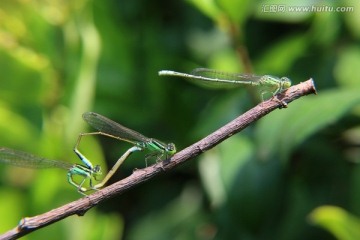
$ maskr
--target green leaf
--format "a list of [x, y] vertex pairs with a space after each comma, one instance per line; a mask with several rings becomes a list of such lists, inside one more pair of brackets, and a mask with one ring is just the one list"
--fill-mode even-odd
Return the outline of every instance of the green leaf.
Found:
[[314, 20], [312, 22], [311, 33], [312, 43], [316, 43], [323, 48], [329, 47], [336, 41], [338, 36], [339, 36], [341, 29], [341, 22], [338, 21], [338, 15], [335, 14], [331, 12], [324, 12], [317, 14], [314, 16]]
[[273, 73], [274, 74], [279, 73], [283, 73], [288, 72], [293, 65], [295, 61], [299, 59], [300, 56], [303, 56], [305, 50], [308, 46], [307, 39], [303, 34], [301, 35], [294, 35], [287, 38], [283, 39], [269, 49], [255, 65], [258, 72], [268, 71], [263, 74]]
[[[198, 227], [198, 219], [202, 214], [201, 206], [202, 198], [200, 191], [196, 186], [188, 185], [182, 192], [180, 196], [159, 210], [154, 210], [144, 217], [138, 219], [129, 231], [128, 235], [128, 239], [141, 239], [145, 240], [156, 239], [194, 239], [192, 235], [195, 231], [193, 228], [197, 225]], [[160, 228], [153, 226], [163, 226]]]
[[219, 19], [221, 15], [221, 11], [214, 0], [189, 0], [187, 1], [193, 5], [205, 15], [212, 19], [216, 23]]
[[352, 45], [344, 49], [343, 50], [340, 54], [339, 58], [336, 64], [334, 71], [334, 75], [337, 81], [341, 86], [353, 88], [359, 88], [360, 86], [360, 82], [356, 76], [360, 76], [360, 47], [356, 45]]
[[15, 145], [27, 147], [30, 149], [37, 146], [38, 142], [36, 140], [39, 134], [39, 133], [35, 126], [21, 115], [13, 111], [6, 106], [7, 105], [0, 100], [0, 130], [2, 135], [1, 139], [1, 143], [5, 145], [5, 144], [9, 146]]
[[328, 125], [336, 122], [357, 104], [360, 104], [360, 96], [357, 89], [347, 89], [345, 90], [330, 90], [321, 92], [316, 96], [309, 96], [298, 100], [290, 104], [287, 109], [282, 109], [271, 114], [259, 122], [256, 129], [256, 139], [258, 144], [259, 154], [259, 158], [266, 159], [276, 153], [280, 154], [282, 160], [286, 159], [290, 153], [292, 149], [299, 145], [307, 138]]
[[236, 180], [238, 172], [242, 169], [247, 162], [251, 160], [255, 149], [249, 139], [240, 134], [239, 134], [226, 140], [218, 146], [202, 155], [199, 162], [199, 170], [202, 182], [213, 206], [220, 206], [226, 198], [226, 194], [229, 194]]
[[224, 11], [227, 16], [232, 20], [232, 22], [239, 24], [243, 23], [248, 16], [250, 14], [253, 12], [252, 9], [255, 4], [255, 1], [249, 0], [218, 0], [218, 2], [221, 7]]
[[18, 193], [20, 192], [15, 189], [6, 189], [2, 187], [0, 191], [1, 196], [5, 196], [0, 199], [0, 212], [2, 216], [6, 216], [6, 221], [2, 221], [2, 223], [0, 226], [0, 230], [2, 233], [7, 231], [12, 228], [17, 224], [23, 215], [24, 214], [24, 210], [26, 204], [23, 200], [23, 195]]
[[312, 223], [320, 226], [332, 233], [337, 239], [342, 240], [351, 240], [360, 239], [360, 219], [348, 213], [348, 212], [341, 208], [333, 206], [323, 206], [315, 209], [309, 216]]
[[[360, 21], [360, 16], [359, 12], [360, 6], [360, 1], [356, 0], [344, 0], [341, 2], [342, 4], [341, 8], [342, 7], [350, 7], [349, 11], [344, 12], [343, 15], [344, 13], [345, 22], [348, 28], [353, 34], [353, 35], [359, 39], [360, 37], [360, 27], [359, 29]], [[352, 11], [351, 9], [352, 7]]]

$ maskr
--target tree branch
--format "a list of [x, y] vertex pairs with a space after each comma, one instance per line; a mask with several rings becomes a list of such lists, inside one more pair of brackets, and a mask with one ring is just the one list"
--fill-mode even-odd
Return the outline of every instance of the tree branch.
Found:
[[271, 99], [261, 103], [201, 140], [182, 150], [176, 154], [170, 159], [166, 160], [145, 168], [136, 170], [128, 177], [119, 181], [92, 194], [37, 216], [23, 218], [20, 222], [18, 226], [0, 236], [0, 240], [5, 239], [15, 239], [34, 231], [73, 215], [83, 216], [87, 211], [101, 202], [124, 192], [148, 180], [164, 171], [167, 171], [188, 160], [195, 157], [208, 150], [235, 134], [242, 130], [255, 121], [266, 115], [277, 108], [282, 108], [287, 106], [287, 104], [302, 96], [310, 94], [316, 94], [316, 90], [312, 78], [304, 82], [290, 88], [286, 91], [278, 95]]

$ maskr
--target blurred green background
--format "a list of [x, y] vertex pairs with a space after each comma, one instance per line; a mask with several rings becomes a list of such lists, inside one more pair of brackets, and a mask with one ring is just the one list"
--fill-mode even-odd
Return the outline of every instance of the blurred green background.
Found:
[[[287, 109], [277, 110], [199, 157], [138, 187], [99, 205], [81, 217], [73, 216], [28, 235], [25, 239], [124, 239], [360, 239], [360, 35], [360, 0], [321, 1], [269, 0], [260, 1], [242, 0], [159, 0], [155, 1], [87, 0], [1, 0], [0, 8], [0, 145], [29, 152], [44, 157], [80, 163], [72, 150], [80, 132], [92, 131], [81, 118], [82, 112], [95, 111], [148, 136], [168, 142], [174, 142], [180, 150], [205, 136], [257, 104], [259, 99], [259, 92], [237, 89], [224, 91], [204, 89], [181, 79], [157, 76], [157, 72], [164, 69], [189, 72], [198, 66], [233, 72], [250, 72], [290, 77], [295, 84], [313, 77], [319, 95], [304, 97], [290, 104]], [[21, 217], [37, 215], [81, 197], [66, 181], [66, 172], [57, 169], [32, 170], [0, 165], [0, 232], [4, 232], [16, 226]], [[100, 164], [105, 172], [130, 145], [102, 137], [86, 137], [79, 148], [93, 163]], [[136, 153], [131, 156], [111, 180], [113, 182], [130, 175], [134, 168], [145, 168], [144, 153]], [[312, 9], [292, 9], [296, 6]]]

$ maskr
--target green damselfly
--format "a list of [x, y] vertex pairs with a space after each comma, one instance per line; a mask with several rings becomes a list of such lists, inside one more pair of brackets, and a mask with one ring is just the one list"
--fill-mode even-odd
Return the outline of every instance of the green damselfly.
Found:
[[[84, 165], [70, 163], [56, 160], [52, 160], [41, 157], [25, 152], [8, 148], [2, 147], [0, 149], [0, 162], [2, 163], [11, 165], [19, 167], [32, 168], [59, 168], [63, 169], [68, 170], [67, 177], [69, 183], [77, 188], [78, 192], [84, 195], [84, 192], [88, 190], [82, 186], [88, 178], [89, 182], [91, 188], [93, 188], [92, 178], [98, 181], [97, 177], [101, 175], [101, 167], [98, 165], [93, 166], [91, 162], [86, 159], [81, 153], [77, 153]], [[84, 178], [80, 183], [76, 183], [73, 178], [74, 175], [78, 175]]]
[[282, 92], [287, 89], [291, 86], [291, 82], [289, 78], [285, 77], [280, 78], [269, 75], [258, 76], [251, 74], [230, 73], [204, 68], [195, 68], [190, 74], [177, 72], [169, 70], [165, 70], [159, 71], [159, 76], [171, 76], [182, 77], [191, 80], [195, 83], [208, 87], [219, 88], [229, 88], [238, 87], [244, 85], [252, 86], [260, 88], [262, 100], [264, 100], [264, 93], [271, 93], [273, 97], [277, 94]]
[[101, 135], [124, 141], [134, 145], [124, 153], [118, 160], [102, 181], [102, 182], [94, 186], [94, 190], [103, 187], [120, 166], [127, 158], [131, 153], [138, 151], [149, 150], [151, 153], [146, 156], [146, 160], [149, 157], [155, 157], [160, 160], [165, 156], [166, 159], [176, 153], [176, 148], [174, 144], [170, 143], [166, 144], [160, 141], [153, 138], [149, 138], [135, 131], [125, 127], [120, 124], [113, 121], [97, 113], [91, 112], [87, 112], [83, 114], [83, 118], [89, 125], [98, 130], [98, 132], [84, 133], [80, 134], [76, 145], [74, 150], [77, 154], [79, 153], [78, 148], [79, 145], [83, 136], [90, 135]]

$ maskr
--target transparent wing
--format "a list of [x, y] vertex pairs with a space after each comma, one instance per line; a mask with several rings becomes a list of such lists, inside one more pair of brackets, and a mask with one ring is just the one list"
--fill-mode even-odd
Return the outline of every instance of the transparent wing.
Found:
[[19, 167], [32, 168], [55, 168], [70, 169], [74, 164], [68, 162], [64, 162], [55, 160], [52, 160], [36, 156], [29, 153], [24, 152], [17, 150], [2, 147], [1, 149], [0, 147], [0, 162], [3, 163]]
[[135, 131], [125, 127], [120, 124], [113, 121], [99, 114], [92, 112], [87, 112], [83, 114], [83, 116], [84, 120], [90, 125], [94, 128], [101, 132], [117, 137], [124, 140], [128, 140], [138, 142], [146, 142], [150, 139], [146, 137], [139, 133]]
[[241, 83], [245, 81], [246, 82], [250, 81], [253, 82], [258, 82], [262, 76], [258, 76], [253, 74], [248, 74], [232, 73], [215, 70], [211, 69], [203, 68], [195, 68], [191, 73], [192, 75], [206, 77], [204, 78], [223, 80], [228, 81]]

